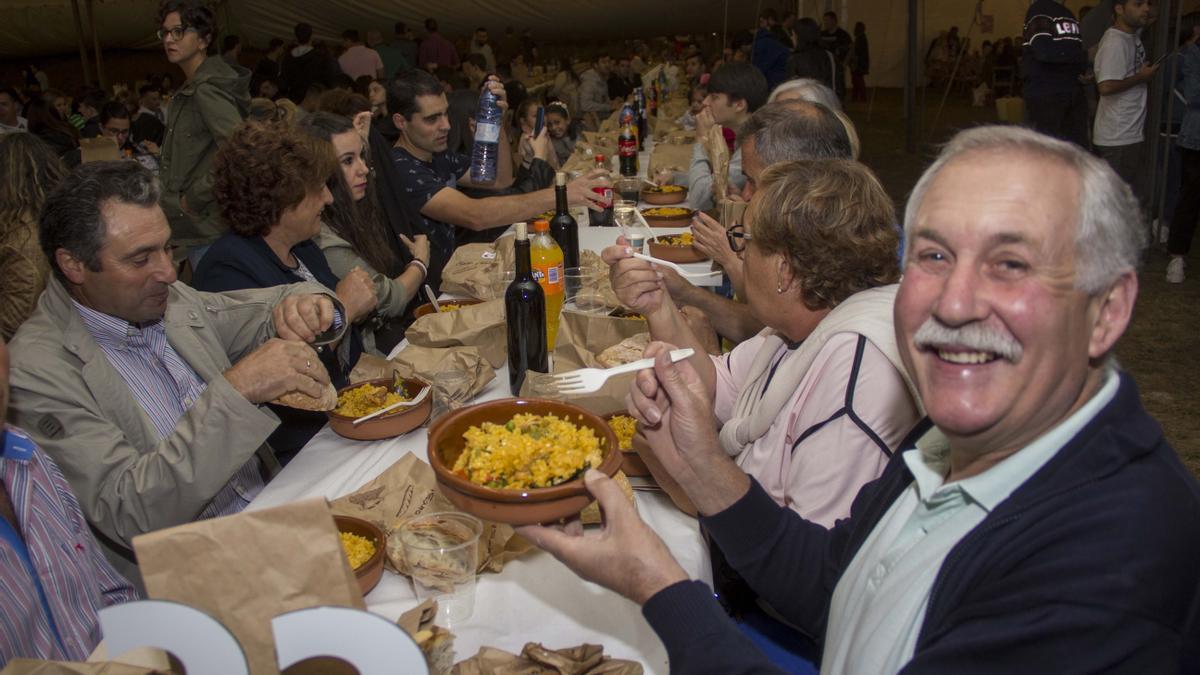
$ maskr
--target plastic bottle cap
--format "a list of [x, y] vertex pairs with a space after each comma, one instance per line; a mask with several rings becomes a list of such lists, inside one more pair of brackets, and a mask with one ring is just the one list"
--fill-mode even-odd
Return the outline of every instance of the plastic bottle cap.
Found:
[[527, 240], [527, 223], [523, 222], [517, 222], [516, 225], [516, 240]]
[[548, 220], [543, 219], [539, 219], [534, 221], [534, 232], [549, 232], [549, 224]]

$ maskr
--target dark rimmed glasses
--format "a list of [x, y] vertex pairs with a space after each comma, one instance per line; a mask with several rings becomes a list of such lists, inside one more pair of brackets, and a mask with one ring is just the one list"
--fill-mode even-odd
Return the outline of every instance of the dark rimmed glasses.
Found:
[[731, 250], [739, 253], [745, 250], [748, 241], [752, 240], [752, 235], [745, 231], [744, 225], [740, 223], [736, 223], [727, 230], [727, 240]]
[[179, 25], [171, 28], [166, 29], [160, 28], [156, 33], [159, 40], [164, 41], [168, 35], [176, 42], [180, 41], [186, 33], [190, 31], [195, 32], [196, 29], [192, 27], [183, 25]]

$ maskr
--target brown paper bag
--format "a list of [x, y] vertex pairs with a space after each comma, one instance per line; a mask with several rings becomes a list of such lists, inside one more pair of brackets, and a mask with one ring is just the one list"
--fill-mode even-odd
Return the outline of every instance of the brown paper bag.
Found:
[[722, 127], [714, 124], [707, 133], [698, 139], [703, 146], [708, 157], [712, 171], [713, 181], [713, 191], [714, 199], [722, 198], [726, 193], [728, 182], [728, 174], [730, 159], [730, 153], [722, 132]]
[[494, 369], [507, 362], [507, 332], [503, 300], [494, 300], [474, 305], [465, 305], [453, 312], [431, 313], [416, 320], [406, 331], [405, 336], [412, 345], [427, 347], [443, 347], [472, 346], [478, 348], [480, 353]]
[[437, 602], [431, 599], [423, 602], [416, 607], [404, 613], [395, 622], [412, 637], [424, 655], [431, 675], [444, 675], [449, 672], [453, 666], [453, 634], [449, 631], [433, 624], [437, 613]]
[[609, 117], [605, 119], [600, 123], [599, 132], [603, 133], [610, 132], [615, 132], [619, 133], [620, 129], [620, 115], [623, 108], [619, 107], [611, 113]]
[[464, 372], [471, 378], [467, 394], [472, 398], [480, 393], [495, 377], [495, 370], [483, 357], [477, 348], [464, 346], [443, 348], [434, 348], [409, 345], [391, 361], [364, 353], [351, 372], [350, 381], [355, 383], [390, 376], [393, 371], [397, 372], [403, 377], [414, 377], [431, 383], [435, 374], [443, 372]]
[[503, 236], [492, 243], [467, 244], [457, 248], [443, 270], [441, 286], [441, 290], [448, 294], [486, 300], [502, 297], [503, 289], [499, 289], [504, 272], [515, 269], [514, 246], [515, 236]]
[[87, 163], [99, 161], [113, 161], [123, 159], [120, 151], [114, 139], [103, 136], [92, 138], [80, 139], [81, 163]]
[[117, 662], [91, 662], [87, 663], [48, 661], [33, 659], [18, 658], [10, 660], [0, 674], [5, 675], [171, 675], [172, 671], [135, 666]]
[[659, 171], [665, 169], [681, 172], [687, 172], [690, 166], [693, 152], [693, 143], [671, 143], [664, 142], [655, 145], [650, 158], [649, 176], [653, 176]]
[[644, 671], [642, 665], [633, 661], [613, 659], [603, 655], [603, 646], [586, 644], [566, 649], [550, 650], [537, 643], [527, 643], [518, 657], [496, 648], [482, 647], [476, 655], [455, 665], [452, 671], [453, 675], [641, 675]]
[[345, 555], [326, 500], [317, 498], [264, 510], [199, 521], [135, 537], [133, 544], [149, 598], [179, 602], [206, 612], [230, 630], [241, 645], [254, 675], [278, 673], [270, 620], [283, 613], [308, 607], [335, 606], [365, 609], [363, 598]]
[[[441, 493], [437, 486], [435, 474], [429, 465], [412, 454], [407, 454], [372, 481], [354, 493], [338, 499], [330, 504], [333, 514], [354, 516], [374, 523], [389, 533], [386, 567], [402, 574], [408, 574], [399, 537], [391, 536], [405, 519], [424, 513], [447, 511], [458, 511]], [[516, 534], [510, 525], [485, 522], [479, 545], [478, 572], [501, 571], [507, 562], [530, 550], [531, 546]]]
[[[647, 331], [646, 323], [640, 320], [565, 311], [560, 316], [559, 331], [554, 357], [554, 372], [559, 373], [581, 368], [602, 367], [596, 360], [596, 355], [626, 338]], [[630, 373], [609, 378], [598, 392], [580, 395], [546, 394], [554, 389], [546, 383], [549, 376], [531, 372], [521, 389], [521, 396], [549, 397], [575, 404], [599, 416], [626, 409], [625, 398], [636, 374]]]
[[623, 306], [612, 287], [608, 264], [604, 262], [600, 255], [590, 250], [581, 251], [580, 266], [590, 272], [590, 281], [585, 287], [581, 289], [581, 293], [590, 293], [598, 296], [601, 302], [610, 309], [621, 309]]

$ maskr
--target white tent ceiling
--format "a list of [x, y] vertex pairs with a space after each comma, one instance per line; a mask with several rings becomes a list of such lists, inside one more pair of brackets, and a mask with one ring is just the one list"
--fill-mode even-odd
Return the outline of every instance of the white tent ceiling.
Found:
[[[872, 47], [872, 85], [897, 86], [903, 85], [907, 0], [756, 0], [752, 2], [717, 0], [655, 0], [651, 3], [628, 0], [508, 0], [501, 2], [478, 0], [444, 0], [438, 4], [405, 0], [226, 0], [220, 3], [223, 26], [258, 46], [272, 37], [290, 37], [293, 24], [307, 20], [319, 37], [336, 41], [342, 30], [349, 27], [387, 29], [396, 21], [405, 21], [419, 32], [425, 16], [436, 16], [445, 34], [462, 34], [486, 25], [495, 37], [507, 26], [530, 28], [539, 39], [607, 39], [651, 36], [677, 32], [721, 32], [727, 17], [730, 30], [752, 26], [760, 7], [799, 7], [802, 15], [814, 16], [828, 8], [838, 11], [847, 30], [857, 21], [865, 22]], [[0, 59], [77, 52], [78, 44], [70, 0], [0, 0]], [[156, 0], [91, 0], [101, 44], [106, 48], [154, 48]], [[924, 24], [920, 54], [938, 32], [956, 24], [965, 35], [974, 15], [975, 0], [922, 0], [918, 20]], [[976, 26], [972, 43], [1019, 35], [1028, 0], [983, 0], [983, 14], [993, 17], [991, 33], [983, 34]], [[89, 0], [77, 0], [83, 14], [84, 31], [90, 31], [86, 13]]]

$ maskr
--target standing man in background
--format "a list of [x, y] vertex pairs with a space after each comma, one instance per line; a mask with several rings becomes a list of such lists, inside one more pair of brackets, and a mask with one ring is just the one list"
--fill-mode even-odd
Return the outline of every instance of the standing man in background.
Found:
[[826, 11], [823, 17], [823, 24], [819, 40], [819, 45], [834, 56], [834, 88], [840, 99], [844, 100], [846, 95], [845, 65], [853, 44], [851, 36], [839, 26], [838, 15], [832, 11]]
[[1033, 0], [1025, 19], [1022, 61], [1024, 106], [1027, 125], [1043, 133], [1072, 142], [1084, 148], [1088, 148], [1088, 104], [1081, 79], [1087, 68], [1087, 55], [1083, 45], [1080, 27], [1071, 11], [1057, 0]]
[[1116, 0], [1113, 5], [1114, 22], [1101, 39], [1095, 59], [1094, 71], [1100, 98], [1093, 129], [1093, 140], [1096, 150], [1132, 188], [1144, 207], [1146, 200], [1141, 185], [1144, 130], [1147, 109], [1148, 83], [1159, 69], [1159, 64], [1150, 65], [1138, 32], [1150, 23], [1151, 7], [1149, 0]]
[[212, 192], [211, 164], [218, 147], [244, 119], [249, 109], [249, 69], [230, 65], [220, 58], [208, 58], [208, 49], [217, 37], [213, 11], [200, 0], [162, 0], [159, 11], [159, 36], [169, 61], [183, 69], [186, 80], [169, 105], [167, 127], [162, 146], [160, 177], [163, 189], [161, 204], [170, 224], [172, 243], [183, 248], [194, 270], [211, 243], [224, 232]]

